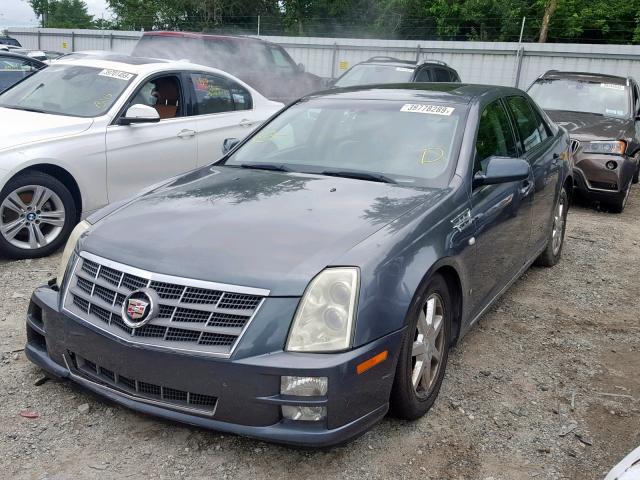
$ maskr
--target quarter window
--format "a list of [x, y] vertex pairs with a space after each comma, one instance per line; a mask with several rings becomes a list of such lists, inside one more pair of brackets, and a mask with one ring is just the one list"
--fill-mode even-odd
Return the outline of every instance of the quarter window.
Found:
[[524, 152], [527, 152], [543, 142], [549, 136], [546, 125], [540, 116], [535, 113], [527, 100], [523, 97], [509, 97], [507, 101], [510, 109], [514, 117], [519, 134], [521, 147]]
[[480, 171], [484, 171], [488, 160], [492, 156], [496, 156], [513, 157], [517, 156], [517, 150], [513, 134], [506, 111], [500, 101], [494, 101], [485, 108], [481, 115], [478, 130], [476, 141], [476, 152], [474, 164], [474, 174]]
[[252, 108], [252, 99], [250, 93], [243, 87], [235, 83], [219, 77], [205, 74], [192, 74], [191, 77], [196, 96], [197, 112], [199, 115], [221, 113], [239, 110], [248, 110]]

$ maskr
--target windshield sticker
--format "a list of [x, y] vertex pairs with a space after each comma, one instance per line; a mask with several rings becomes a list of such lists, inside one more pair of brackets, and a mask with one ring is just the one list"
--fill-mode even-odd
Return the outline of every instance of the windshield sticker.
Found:
[[614, 84], [602, 83], [599, 85], [603, 88], [611, 89], [616, 90], [624, 91], [625, 89], [626, 88], [622, 85]]
[[621, 110], [611, 109], [607, 108], [605, 109], [606, 115], [619, 116], [623, 116], [624, 114], [625, 113]]
[[395, 70], [399, 72], [413, 72], [413, 69], [409, 68], [401, 67], [396, 67], [396, 69]]
[[97, 75], [121, 80], [124, 81], [129, 81], [135, 75], [130, 73], [122, 71], [111, 69], [104, 69]]
[[400, 110], [402, 112], [418, 113], [451, 116], [455, 109], [452, 107], [447, 107], [434, 105], [416, 104], [404, 104]]

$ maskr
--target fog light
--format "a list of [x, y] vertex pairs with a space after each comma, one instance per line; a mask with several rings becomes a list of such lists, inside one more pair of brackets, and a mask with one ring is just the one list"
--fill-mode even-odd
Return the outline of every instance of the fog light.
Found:
[[613, 161], [607, 161], [606, 164], [605, 163], [607, 169], [611, 170], [615, 170], [617, 167], [617, 162]]
[[317, 407], [295, 406], [282, 406], [282, 414], [284, 418], [297, 421], [320, 421], [326, 417], [326, 407]]
[[328, 377], [308, 377], [286, 376], [281, 376], [281, 395], [304, 396], [323, 396], [327, 394], [328, 386]]

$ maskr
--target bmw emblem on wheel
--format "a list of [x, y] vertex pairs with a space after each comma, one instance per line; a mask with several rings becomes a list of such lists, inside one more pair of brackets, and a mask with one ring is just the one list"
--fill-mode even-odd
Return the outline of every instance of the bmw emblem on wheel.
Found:
[[125, 324], [131, 328], [139, 328], [151, 321], [157, 315], [157, 296], [154, 291], [147, 289], [142, 289], [133, 292], [126, 297], [122, 306], [122, 318]]

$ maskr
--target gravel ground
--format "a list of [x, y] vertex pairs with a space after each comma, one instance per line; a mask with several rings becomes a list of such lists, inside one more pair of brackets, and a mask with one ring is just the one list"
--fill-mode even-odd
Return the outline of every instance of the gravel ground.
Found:
[[[298, 450], [169, 423], [107, 403], [68, 382], [49, 381], [37, 386], [43, 374], [23, 355], [25, 314], [31, 290], [54, 274], [60, 256], [30, 261], [0, 262], [0, 459], [4, 478], [207, 478], [391, 478], [508, 480], [531, 479], [602, 479], [608, 470], [640, 442], [640, 323], [636, 300], [640, 295], [638, 276], [640, 269], [640, 189], [635, 188], [626, 211], [618, 216], [580, 205], [570, 211], [564, 257], [559, 265], [551, 269], [532, 268], [491, 309], [453, 351], [441, 394], [430, 414], [413, 424], [388, 418], [364, 436], [345, 447], [321, 451]], [[27, 419], [18, 415], [24, 409], [36, 410], [40, 418]]]

